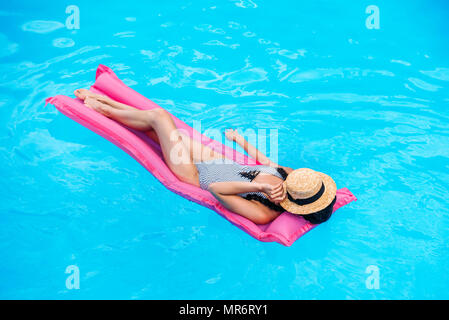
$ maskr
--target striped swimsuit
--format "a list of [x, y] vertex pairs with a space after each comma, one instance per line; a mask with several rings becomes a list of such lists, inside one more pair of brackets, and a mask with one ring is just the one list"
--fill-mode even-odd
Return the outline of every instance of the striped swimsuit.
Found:
[[[202, 189], [208, 190], [209, 184], [216, 182], [224, 182], [237, 181], [250, 182], [260, 173], [270, 174], [285, 180], [287, 175], [283, 169], [262, 165], [249, 166], [247, 165], [241, 165], [235, 162], [228, 160], [225, 162], [221, 159], [204, 162], [195, 163], [199, 174], [199, 182]], [[274, 210], [281, 212], [286, 211], [281, 207], [271, 202], [263, 192], [248, 192], [239, 194], [238, 195], [248, 200], [256, 200]]]

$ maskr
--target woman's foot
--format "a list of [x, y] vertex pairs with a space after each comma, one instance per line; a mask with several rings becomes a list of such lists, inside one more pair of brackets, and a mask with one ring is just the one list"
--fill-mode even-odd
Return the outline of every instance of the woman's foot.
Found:
[[76, 89], [74, 93], [79, 99], [84, 100], [88, 98], [94, 99], [113, 108], [120, 110], [136, 110], [136, 108], [122, 103], [120, 103], [110, 98], [109, 97], [94, 93], [89, 90], [85, 89]]
[[78, 89], [74, 91], [75, 96], [80, 99], [83, 100], [87, 99], [85, 98], [90, 98], [95, 99], [103, 103], [107, 103], [109, 102], [109, 98], [105, 96], [91, 92], [90, 90], [84, 89]]
[[75, 96], [80, 99], [83, 100], [88, 97], [94, 97], [96, 94], [87, 89], [78, 89], [74, 91]]
[[93, 97], [86, 97], [84, 100], [84, 104], [88, 107], [106, 116], [106, 117], [110, 117], [112, 113], [113, 109], [112, 107], [106, 104], [101, 102], [95, 98]]

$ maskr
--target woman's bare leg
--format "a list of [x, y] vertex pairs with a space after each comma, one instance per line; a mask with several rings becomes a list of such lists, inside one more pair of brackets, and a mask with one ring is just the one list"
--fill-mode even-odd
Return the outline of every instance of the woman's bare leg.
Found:
[[[84, 100], [87, 98], [91, 98], [96, 100], [104, 104], [106, 104], [117, 109], [124, 110], [140, 110], [140, 109], [118, 102], [106, 96], [94, 93], [87, 89], [77, 89], [74, 93], [79, 99]], [[154, 141], [159, 144], [160, 144], [159, 140], [155, 131], [152, 128], [144, 133], [148, 136]]]
[[[190, 155], [194, 162], [210, 161], [216, 159], [223, 159], [224, 157], [222, 154], [215, 151], [211, 148], [206, 146], [199, 142], [194, 140], [187, 135], [183, 134], [183, 138], [187, 146], [190, 151]], [[94, 93], [89, 90], [85, 89], [77, 89], [74, 93], [79, 99], [84, 100], [87, 98], [92, 98], [102, 103], [110, 106], [116, 109], [123, 110], [141, 110], [131, 106], [127, 105], [116, 101], [106, 96], [99, 95]], [[150, 129], [144, 133], [151, 138], [151, 139], [160, 144], [160, 142], [157, 133], [152, 129]]]
[[178, 130], [170, 114], [163, 109], [143, 110], [133, 109], [135, 110], [126, 110], [116, 109], [93, 98], [87, 97], [84, 101], [86, 105], [108, 117], [136, 130], [145, 131], [154, 130], [159, 140], [165, 162], [172, 171], [181, 181], [197, 186], [199, 186], [198, 172], [195, 165], [192, 160], [190, 150], [188, 145]]
[[211, 148], [202, 144], [202, 143], [193, 139], [189, 137], [187, 137], [189, 140], [189, 144], [190, 148], [191, 156], [194, 162], [202, 162], [209, 161], [217, 159], [223, 159], [225, 158], [223, 154], [217, 152]]
[[92, 91], [85, 89], [76, 89], [74, 93], [76, 97], [77, 97], [82, 100], [84, 100], [87, 98], [93, 98], [97, 100], [102, 103], [109, 105], [117, 109], [126, 110], [136, 110], [134, 109], [140, 110], [137, 108], [121, 103], [110, 98], [109, 97], [94, 93]]

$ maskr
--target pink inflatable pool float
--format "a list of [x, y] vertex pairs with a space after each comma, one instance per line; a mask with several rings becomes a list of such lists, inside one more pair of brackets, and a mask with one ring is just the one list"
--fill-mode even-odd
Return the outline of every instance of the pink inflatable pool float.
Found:
[[[85, 106], [81, 100], [59, 95], [45, 100], [54, 105], [60, 112], [110, 141], [125, 151], [141, 164], [167, 188], [181, 196], [211, 209], [217, 212], [232, 223], [258, 240], [266, 242], [277, 242], [286, 246], [290, 246], [300, 237], [316, 226], [300, 217], [287, 212], [283, 213], [271, 223], [264, 225], [258, 225], [243, 217], [228, 210], [207, 191], [178, 180], [164, 162], [159, 145], [144, 134], [130, 129], [108, 118]], [[143, 109], [161, 108], [159, 106], [127, 86], [119, 79], [111, 69], [103, 65], [99, 65], [96, 75], [96, 80], [91, 90], [97, 93], [108, 96], [117, 101]], [[201, 134], [179, 119], [174, 117], [175, 122], [178, 128], [183, 129], [193, 138], [207, 145], [216, 151], [226, 155], [233, 154], [236, 162], [248, 164], [257, 164], [254, 160], [239, 152]], [[357, 199], [348, 189], [344, 188], [337, 191], [337, 200], [333, 211]]]

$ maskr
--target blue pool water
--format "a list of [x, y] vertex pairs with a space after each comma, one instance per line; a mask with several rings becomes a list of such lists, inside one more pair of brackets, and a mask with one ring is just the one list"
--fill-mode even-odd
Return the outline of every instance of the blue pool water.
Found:
[[[0, 7], [0, 298], [45, 298], [68, 299], [92, 298], [291, 299], [409, 299], [449, 298], [448, 252], [449, 220], [449, 41], [449, 5], [444, 1], [297, 1], [239, 0], [217, 1], [125, 1], [115, 2], [75, 1], [80, 11], [80, 29], [66, 28], [66, 2], [3, 1]], [[275, 243], [262, 243], [245, 234], [212, 211], [169, 192], [132, 158], [110, 143], [57, 112], [53, 106], [44, 107], [44, 98], [58, 94], [72, 95], [74, 89], [91, 85], [99, 62], [112, 68], [124, 82], [192, 125], [193, 120], [200, 120], [203, 128], [279, 129], [279, 162], [290, 167], [310, 167], [330, 174], [340, 187], [347, 187], [360, 199], [339, 210], [330, 221], [313, 230], [288, 248]], [[373, 4], [379, 8], [380, 29], [366, 28], [366, 7]], [[80, 289], [68, 289], [66, 267], [73, 265], [79, 269]], [[378, 269], [379, 288], [370, 286], [375, 275]]]

